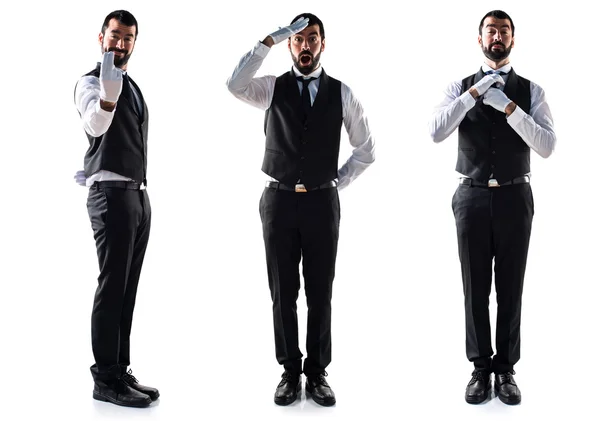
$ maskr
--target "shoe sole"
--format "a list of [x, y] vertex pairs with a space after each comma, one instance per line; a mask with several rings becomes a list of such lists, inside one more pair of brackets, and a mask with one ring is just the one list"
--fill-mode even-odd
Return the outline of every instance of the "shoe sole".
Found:
[[140, 402], [139, 404], [135, 403], [125, 403], [99, 394], [93, 391], [93, 399], [100, 401], [112, 403], [116, 405], [127, 407], [143, 408], [148, 407], [152, 401], [149, 396], [144, 402]]
[[470, 404], [480, 404], [486, 401], [490, 397], [491, 387], [486, 391], [486, 392], [483, 398], [471, 397], [465, 396], [465, 401]]
[[521, 403], [521, 399], [520, 397], [511, 399], [503, 396], [499, 393], [499, 389], [495, 387], [494, 388], [495, 392], [501, 402], [507, 405], [517, 405]]
[[313, 401], [322, 406], [327, 407], [328, 407], [332, 406], [336, 404], [336, 400], [334, 399], [331, 401], [326, 401], [326, 400], [315, 397], [310, 391], [306, 390], [306, 395], [311, 397]]
[[294, 396], [288, 399], [278, 398], [274, 399], [275, 404], [279, 405], [280, 406], [287, 406], [291, 404], [297, 400], [302, 390], [298, 390]]

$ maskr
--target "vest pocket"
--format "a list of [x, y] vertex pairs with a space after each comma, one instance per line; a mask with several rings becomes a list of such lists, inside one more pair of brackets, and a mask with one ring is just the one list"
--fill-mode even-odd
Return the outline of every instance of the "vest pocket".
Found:
[[266, 148], [266, 153], [269, 153], [278, 155], [282, 155], [283, 153], [279, 151], [272, 149]]

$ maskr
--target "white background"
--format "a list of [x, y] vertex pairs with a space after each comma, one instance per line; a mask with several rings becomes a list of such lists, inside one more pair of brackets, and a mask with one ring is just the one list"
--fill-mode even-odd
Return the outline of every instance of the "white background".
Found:
[[[591, 2], [503, 1], [412, 2], [405, 5], [380, 1], [325, 1], [314, 3], [227, 1], [204, 3], [173, 0], [161, 2], [111, 1], [97, 2], [20, 2], [3, 7], [0, 113], [1, 232], [0, 237], [0, 420], [63, 419], [285, 419], [306, 416], [336, 419], [497, 419], [594, 418], [597, 385], [598, 285], [597, 259], [599, 234], [597, 188], [598, 131], [597, 23], [599, 7]], [[304, 400], [284, 409], [271, 401], [282, 370], [275, 361], [271, 312], [258, 203], [266, 176], [260, 172], [264, 141], [262, 112], [234, 99], [224, 85], [240, 57], [269, 33], [307, 10], [324, 20], [327, 46], [321, 60], [328, 73], [349, 85], [364, 104], [376, 141], [377, 162], [341, 194], [342, 220], [333, 305], [333, 359], [328, 378], [339, 400], [335, 408], [323, 408]], [[524, 400], [519, 407], [507, 407], [495, 399], [484, 405], [468, 406], [462, 397], [473, 366], [465, 358], [463, 300], [451, 198], [456, 187], [456, 134], [436, 146], [428, 136], [427, 121], [446, 84], [475, 72], [484, 58], [477, 44], [477, 28], [483, 14], [498, 7], [508, 12], [517, 26], [511, 61], [516, 71], [545, 88], [559, 138], [555, 154], [545, 160], [531, 152], [535, 213], [523, 302], [522, 359], [515, 369]], [[98, 272], [95, 247], [85, 204], [88, 191], [72, 182], [74, 172], [82, 168], [87, 142], [72, 100], [74, 85], [99, 59], [97, 36], [105, 15], [120, 7], [130, 10], [140, 22], [140, 32], [128, 71], [141, 87], [150, 110], [149, 191], [153, 211], [152, 232], [141, 279], [132, 334], [132, 369], [141, 382], [160, 388], [160, 402], [143, 411], [92, 401], [90, 316]], [[292, 63], [285, 44], [274, 47], [259, 74], [282, 74]], [[305, 333], [305, 299], [300, 293], [301, 344]], [[351, 153], [344, 133], [341, 162]]]

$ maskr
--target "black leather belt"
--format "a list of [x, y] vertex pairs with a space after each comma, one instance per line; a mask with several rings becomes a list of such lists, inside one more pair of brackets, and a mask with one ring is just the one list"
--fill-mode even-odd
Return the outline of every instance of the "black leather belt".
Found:
[[294, 186], [290, 186], [279, 182], [269, 181], [266, 183], [266, 187], [269, 188], [287, 191], [298, 192], [300, 193], [322, 189], [337, 187], [337, 183], [333, 180], [315, 187], [307, 188], [302, 184], [297, 184]]
[[485, 183], [479, 182], [470, 178], [460, 178], [459, 184], [477, 187], [499, 187], [509, 185], [522, 184], [530, 182], [530, 178], [527, 174], [523, 176], [517, 177], [504, 183], [499, 184], [496, 179], [490, 179]]
[[131, 190], [138, 190], [146, 188], [143, 184], [131, 181], [132, 182], [126, 181], [114, 181], [98, 181], [94, 182], [93, 187], [97, 189], [101, 187], [110, 187], [126, 189]]

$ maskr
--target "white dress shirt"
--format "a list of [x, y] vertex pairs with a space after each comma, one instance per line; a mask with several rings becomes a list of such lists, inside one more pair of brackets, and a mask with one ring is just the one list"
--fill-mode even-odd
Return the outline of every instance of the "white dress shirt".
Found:
[[[342, 83], [341, 88], [342, 114], [344, 125], [348, 133], [350, 143], [353, 147], [352, 155], [338, 171], [338, 189], [342, 189], [347, 186], [363, 172], [368, 166], [374, 162], [374, 141], [363, 108], [348, 86]], [[231, 76], [227, 81], [227, 87], [232, 94], [239, 99], [262, 110], [266, 110], [270, 107], [275, 87], [276, 77], [272, 75], [254, 78], [254, 76], [262, 64], [270, 49], [259, 41], [253, 49], [243, 56]], [[320, 79], [316, 79], [308, 85], [312, 105], [319, 89]], [[309, 75], [303, 75], [293, 66], [294, 74], [307, 78], [320, 76], [322, 72], [321, 66]], [[302, 90], [302, 82], [298, 81], [300, 95]]]
[[[76, 107], [80, 114], [84, 130], [90, 135], [94, 137], [102, 136], [107, 131], [111, 124], [116, 110], [117, 104], [112, 112], [104, 110], [100, 108], [100, 83], [99, 78], [92, 76], [83, 76], [76, 85], [75, 96], [75, 101]], [[104, 170], [100, 170], [89, 177], [85, 179], [85, 186], [90, 187], [97, 181], [134, 181], [129, 178], [116, 173]], [[137, 98], [137, 94], [133, 88], [132, 90]]]
[[[518, 105], [511, 115], [507, 117], [507, 122], [530, 148], [544, 158], [549, 157], [555, 148], [556, 136], [553, 127], [553, 119], [542, 88], [531, 81], [530, 87], [531, 101], [530, 114], [526, 114]], [[459, 125], [469, 110], [475, 106], [476, 101], [468, 91], [461, 94], [462, 86], [462, 81], [457, 81], [452, 83], [446, 88], [444, 100], [436, 107], [429, 126], [432, 139], [437, 143], [447, 138]], [[495, 71], [510, 72], [512, 66], [508, 64]], [[494, 71], [486, 64], [482, 64], [482, 72]], [[503, 75], [505, 82], [509, 76]]]

